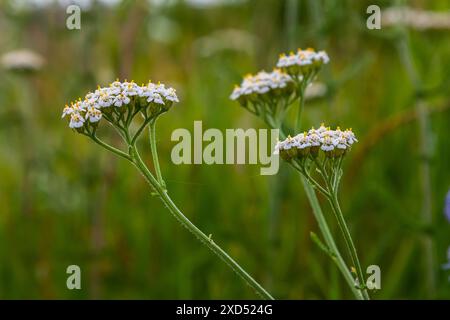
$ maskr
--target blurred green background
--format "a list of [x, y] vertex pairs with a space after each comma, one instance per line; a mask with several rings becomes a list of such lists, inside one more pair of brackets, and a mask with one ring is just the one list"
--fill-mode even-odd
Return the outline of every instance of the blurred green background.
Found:
[[[70, 130], [60, 118], [64, 104], [118, 78], [143, 82], [159, 80], [177, 89], [181, 102], [159, 120], [158, 143], [163, 173], [172, 197], [187, 216], [218, 243], [278, 299], [332, 299], [353, 298], [336, 267], [310, 239], [309, 232], [318, 230], [297, 174], [283, 163], [277, 176], [260, 176], [258, 165], [175, 165], [170, 161], [172, 131], [177, 128], [193, 129], [194, 120], [203, 120], [203, 128], [265, 128], [264, 124], [228, 98], [234, 86], [244, 73], [271, 70], [281, 52], [309, 47], [326, 50], [332, 60], [317, 77], [327, 88], [326, 95], [307, 102], [304, 114], [304, 128], [323, 122], [353, 128], [360, 140], [346, 160], [340, 197], [364, 268], [373, 263], [381, 267], [381, 290], [371, 293], [374, 299], [450, 298], [450, 270], [443, 270], [450, 244], [449, 223], [443, 213], [446, 194], [450, 187], [449, 103], [450, 35], [448, 27], [418, 29], [411, 26], [382, 26], [381, 30], [366, 29], [367, 7], [375, 3], [383, 9], [400, 4], [421, 10], [449, 13], [450, 5], [447, 0], [419, 1], [294, 0], [204, 1], [117, 1], [113, 6], [96, 3], [82, 9], [81, 30], [67, 30], [65, 6], [47, 1], [0, 1], [0, 54], [25, 48], [42, 55], [45, 65], [31, 74], [0, 68], [0, 298], [63, 299], [255, 299], [255, 294], [239, 278], [172, 218], [157, 198], [151, 198], [149, 188], [134, 167]], [[82, 269], [82, 291], [66, 289], [66, 268], [73, 263]], [[322, 202], [342, 250], [344, 244], [325, 201]], [[118, 138], [111, 134], [104, 139], [118, 144]], [[146, 159], [150, 164], [149, 149], [142, 144]]]

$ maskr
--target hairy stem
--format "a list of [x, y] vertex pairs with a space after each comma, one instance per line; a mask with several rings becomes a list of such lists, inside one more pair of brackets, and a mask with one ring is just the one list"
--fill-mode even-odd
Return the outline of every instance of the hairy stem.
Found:
[[307, 82], [303, 81], [302, 82], [300, 85], [299, 99], [299, 103], [298, 107], [296, 120], [295, 125], [295, 132], [298, 132], [301, 126], [301, 117], [304, 106], [305, 89], [306, 85], [305, 84], [303, 84]]
[[91, 136], [90, 136], [93, 140], [95, 142], [106, 149], [130, 161], [131, 161], [131, 157], [129, 155], [122, 151], [106, 143], [100, 139], [94, 134]]
[[327, 223], [324, 216], [315, 192], [311, 185], [308, 183], [304, 177], [301, 177], [301, 180], [314, 214], [316, 220], [318, 224], [320, 230], [324, 238], [326, 244], [330, 252], [333, 253], [336, 259], [335, 261], [344, 278], [348, 284], [354, 295], [358, 300], [362, 300], [367, 299], [355, 285], [355, 281], [347, 265], [342, 257], [331, 233]]
[[351, 237], [349, 230], [342, 212], [338, 201], [337, 190], [335, 186], [337, 182], [333, 180], [337, 178], [337, 173], [336, 171], [340, 170], [341, 163], [342, 157], [338, 162], [338, 163], [332, 172], [331, 176], [328, 175], [326, 168], [326, 163], [327, 157], [322, 164], [316, 158], [314, 161], [324, 179], [328, 193], [327, 198], [330, 204], [346, 243], [348, 251], [352, 261], [352, 263], [356, 270], [356, 273], [359, 284], [359, 287], [365, 299], [369, 299], [369, 296], [365, 287], [365, 283], [360, 262], [357, 253], [356, 248]]
[[131, 145], [130, 148], [130, 154], [132, 158], [132, 162], [135, 166], [145, 178], [150, 185], [156, 192], [171, 214], [201, 242], [223, 261], [259, 295], [264, 299], [273, 300], [274, 298], [233, 259], [219, 246], [209, 237], [199, 229], [182, 213], [172, 200], [165, 189], [162, 187], [151, 173], [140, 156], [135, 145]]
[[139, 128], [136, 132], [131, 140], [130, 144], [133, 145], [135, 144], [137, 140], [141, 133], [152, 119], [150, 118], [146, 118], [148, 119], [145, 119], [141, 126]]
[[[353, 264], [356, 270], [356, 274], [359, 282], [359, 286], [365, 299], [369, 299], [367, 291], [365, 288], [365, 282], [360, 262], [357, 253], [356, 248], [353, 241], [349, 230], [342, 212], [337, 198], [337, 194], [332, 190], [329, 190], [331, 195], [328, 199], [334, 212], [339, 226], [343, 235]], [[331, 185], [328, 186], [331, 188]]]

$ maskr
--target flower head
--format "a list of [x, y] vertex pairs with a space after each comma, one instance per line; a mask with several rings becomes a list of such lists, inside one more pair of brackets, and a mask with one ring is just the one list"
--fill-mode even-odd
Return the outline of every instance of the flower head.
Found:
[[304, 74], [310, 71], [316, 71], [324, 64], [328, 64], [330, 60], [326, 52], [324, 51], [319, 51], [317, 52], [313, 49], [309, 48], [305, 50], [299, 49], [298, 48], [297, 52], [291, 52], [288, 54], [281, 54], [277, 63], [277, 67], [282, 69], [292, 75]]
[[314, 157], [318, 156], [319, 149], [327, 157], [335, 158], [344, 155], [357, 140], [351, 129], [349, 129], [342, 131], [339, 127], [333, 130], [323, 124], [317, 129], [312, 128], [307, 132], [301, 133], [293, 137], [289, 137], [283, 141], [279, 141], [276, 145], [274, 154], [280, 154], [285, 160], [289, 160], [295, 157], [304, 157], [308, 155]]
[[146, 118], [150, 118], [155, 117], [169, 109], [173, 103], [179, 101], [174, 88], [167, 88], [162, 84], [154, 84], [150, 82], [146, 85], [140, 86], [133, 82], [123, 81], [125, 82], [116, 81], [105, 87], [99, 87], [93, 92], [89, 92], [84, 98], [65, 106], [63, 110], [62, 117], [70, 116], [69, 127], [79, 131], [90, 126], [95, 129], [99, 121], [106, 116], [109, 121], [124, 121], [123, 113], [128, 112], [130, 116], [136, 114], [140, 111]]
[[246, 75], [240, 85], [236, 85], [229, 99], [241, 101], [241, 103], [245, 103], [249, 100], [252, 102], [265, 96], [271, 94], [276, 96], [282, 94], [291, 94], [293, 89], [291, 77], [287, 74], [279, 69], [275, 69], [270, 73], [263, 71], [260, 72], [255, 75]]

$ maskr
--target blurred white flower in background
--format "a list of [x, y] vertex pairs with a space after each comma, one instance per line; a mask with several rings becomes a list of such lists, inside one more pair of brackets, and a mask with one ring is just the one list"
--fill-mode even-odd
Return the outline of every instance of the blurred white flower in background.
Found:
[[255, 36], [243, 30], [233, 29], [224, 29], [215, 31], [206, 36], [198, 38], [193, 44], [194, 50], [201, 56], [208, 57], [226, 50], [242, 51], [250, 55], [253, 51], [255, 40]]
[[153, 14], [149, 20], [148, 27], [148, 32], [151, 39], [155, 41], [167, 44], [175, 42], [181, 34], [180, 28], [177, 22], [168, 18], [163, 15], [157, 14]]
[[450, 12], [438, 12], [415, 9], [407, 7], [392, 7], [382, 10], [382, 26], [404, 25], [411, 28], [419, 30], [436, 29], [450, 29]]
[[323, 97], [327, 94], [328, 89], [326, 84], [317, 82], [313, 82], [306, 88], [305, 95], [306, 100], [311, 100]]
[[10, 0], [9, 2], [11, 6], [12, 6], [16, 9], [38, 9], [47, 7], [53, 4], [55, 0], [18, 0], [12, 1]]
[[66, 8], [71, 5], [76, 5], [80, 7], [81, 9], [86, 10], [90, 9], [93, 3], [93, 1], [89, 0], [59, 0], [58, 3], [61, 7]]
[[[70, 5], [77, 5], [84, 10], [89, 10], [95, 2], [101, 5], [112, 7], [116, 6], [122, 2], [122, 0], [7, 0], [8, 3], [15, 9], [19, 11], [28, 10], [35, 10], [44, 9], [54, 5], [58, 5], [62, 8], [66, 8]], [[182, 1], [172, 0], [147, 0], [148, 5], [152, 7], [169, 7], [183, 2], [188, 6], [200, 9], [206, 9], [212, 7], [225, 6], [238, 5], [247, 2], [247, 0], [186, 0]], [[145, 0], [138, 0], [143, 1]]]
[[[235, 5], [241, 4], [247, 2], [247, 0], [184, 0], [183, 2], [189, 6], [201, 9], [203, 8], [207, 8], [211, 7]], [[173, 0], [149, 0], [147, 1], [151, 4], [150, 5], [158, 7], [163, 6], [171, 6], [176, 4], [180, 2], [181, 1]]]
[[77, 5], [84, 10], [89, 10], [92, 6], [94, 2], [96, 2], [102, 5], [109, 6], [114, 6], [121, 2], [121, 0], [9, 0], [10, 5], [15, 9], [20, 11], [21, 10], [33, 10], [44, 9], [54, 5], [58, 5], [62, 8], [66, 8], [70, 5]]
[[247, 0], [185, 0], [186, 3], [191, 6], [199, 8], [205, 8], [215, 6], [233, 5], [240, 4], [246, 1]]
[[8, 52], [2, 55], [0, 60], [2, 67], [9, 70], [13, 70], [36, 71], [41, 69], [45, 62], [41, 56], [35, 52], [27, 49], [19, 49], [21, 50], [16, 50]]

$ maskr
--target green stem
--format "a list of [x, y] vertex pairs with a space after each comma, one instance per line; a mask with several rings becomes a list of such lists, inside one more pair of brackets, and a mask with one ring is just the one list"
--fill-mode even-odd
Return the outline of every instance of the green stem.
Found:
[[301, 119], [302, 111], [304, 107], [304, 92], [305, 92], [303, 82], [300, 85], [300, 90], [299, 97], [300, 95], [299, 101], [299, 105], [298, 107], [296, 120], [295, 125], [295, 130], [296, 134], [300, 129], [301, 125]]
[[363, 295], [360, 290], [356, 288], [354, 279], [347, 265], [343, 259], [335, 242], [324, 216], [320, 205], [315, 192], [312, 187], [305, 178], [301, 176], [301, 180], [306, 193], [308, 199], [313, 210], [313, 213], [318, 224], [319, 228], [330, 251], [334, 254], [336, 259], [335, 261], [344, 278], [348, 284], [354, 295], [358, 300], [363, 300], [367, 298]]
[[306, 180], [324, 195], [326, 196], [330, 196], [329, 195], [328, 191], [323, 188], [314, 178], [312, 178], [308, 171], [306, 169], [302, 168], [302, 166], [294, 162], [291, 162], [291, 166], [292, 164], [300, 174], [301, 173]]
[[145, 178], [150, 185], [156, 192], [159, 196], [172, 215], [198, 239], [208, 248], [227, 264], [232, 270], [246, 282], [249, 286], [253, 288], [258, 295], [265, 299], [271, 300], [275, 299], [255, 280], [234, 260], [219, 246], [211, 239], [213, 238], [207, 236], [190, 221], [177, 207], [169, 196], [166, 190], [162, 187], [151, 173], [141, 158], [135, 145], [130, 146], [130, 151], [132, 159], [132, 162]]
[[94, 134], [90, 136], [96, 143], [108, 150], [130, 161], [131, 161], [131, 157], [129, 155], [122, 151], [116, 148], [111, 146], [100, 139]]
[[136, 132], [131, 140], [131, 143], [129, 144], [134, 145], [136, 143], [137, 139], [140, 135], [142, 131], [148, 124], [152, 119], [153, 118], [149, 118], [145, 119], [141, 126], [139, 128]]
[[157, 121], [156, 117], [154, 120], [150, 122], [149, 126], [150, 144], [151, 151], [153, 159], [153, 162], [156, 174], [157, 179], [160, 185], [164, 187], [165, 189], [165, 183], [164, 183], [160, 167], [157, 150], [156, 141], [156, 119]]
[[[331, 205], [334, 212], [340, 228], [342, 232], [354, 266], [356, 268], [356, 272], [360, 288], [361, 288], [363, 295], [365, 299], [369, 299], [367, 291], [365, 288], [365, 282], [364, 277], [359, 259], [357, 253], [356, 249], [344, 217], [339, 204], [336, 193], [332, 190], [328, 191], [332, 194], [328, 199]], [[328, 186], [331, 188], [331, 185]]]
[[[316, 158], [315, 163], [319, 171], [322, 175], [326, 184], [326, 188], [328, 189], [328, 194], [327, 198], [329, 201], [336, 218], [337, 222], [345, 240], [353, 265], [356, 269], [356, 274], [359, 282], [359, 286], [365, 299], [369, 299], [369, 296], [365, 287], [365, 283], [364, 278], [358, 256], [357, 257], [357, 252], [347, 225], [339, 204], [337, 196], [337, 190], [334, 186], [333, 175], [330, 178], [327, 172], [325, 164], [321, 164]], [[339, 161], [338, 163], [339, 167], [341, 164]], [[324, 162], [327, 160], [325, 158]]]

